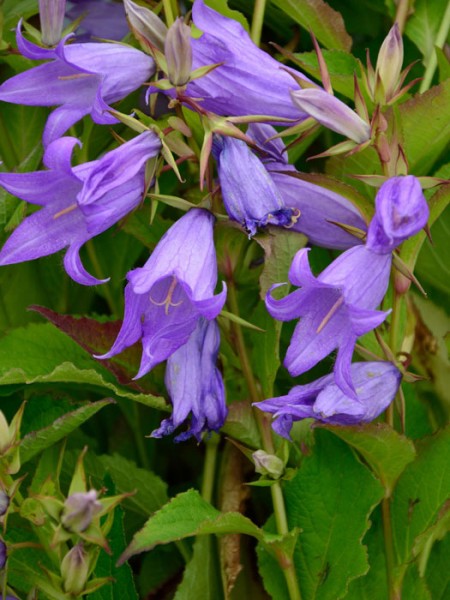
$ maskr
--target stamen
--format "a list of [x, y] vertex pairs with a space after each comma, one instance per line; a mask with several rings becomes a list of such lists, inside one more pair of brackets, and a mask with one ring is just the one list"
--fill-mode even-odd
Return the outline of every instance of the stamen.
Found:
[[160, 302], [155, 301], [150, 294], [149, 298], [152, 303], [157, 306], [165, 306], [164, 312], [167, 316], [169, 312], [169, 307], [176, 307], [182, 304], [184, 300], [174, 303], [172, 301], [172, 297], [174, 292], [177, 285], [177, 281], [174, 276], [170, 285], [168, 291], [166, 298]]
[[86, 77], [90, 77], [95, 74], [91, 73], [77, 73], [77, 74], [62, 76], [58, 76], [58, 79], [61, 80], [72, 80]]
[[344, 302], [344, 298], [345, 297], [341, 296], [339, 298], [331, 308], [319, 325], [316, 331], [316, 333], [320, 333], [322, 330], [330, 320], [332, 317], [343, 303]]
[[68, 213], [71, 212], [76, 209], [78, 205], [75, 203], [65, 208], [58, 212], [53, 215], [53, 219], [56, 219], [63, 215]]
[[293, 208], [292, 210], [293, 212], [291, 218], [291, 222], [288, 224], [284, 226], [284, 228], [289, 229], [293, 227], [297, 222], [301, 215], [301, 213], [300, 209], [296, 208]]

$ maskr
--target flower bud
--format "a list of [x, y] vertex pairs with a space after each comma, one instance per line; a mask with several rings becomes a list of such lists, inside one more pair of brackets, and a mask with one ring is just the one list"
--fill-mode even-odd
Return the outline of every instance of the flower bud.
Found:
[[88, 557], [85, 551], [82, 543], [78, 543], [65, 555], [61, 563], [61, 572], [63, 583], [63, 588], [65, 592], [76, 596], [80, 594], [84, 591], [88, 577], [90, 567]]
[[315, 89], [309, 88], [291, 92], [292, 101], [301, 111], [306, 113], [313, 118], [326, 127], [349, 138], [358, 144], [363, 143], [369, 140], [371, 136], [371, 132], [370, 125], [360, 118], [356, 112], [332, 95], [319, 88]]
[[6, 492], [2, 490], [0, 490], [0, 517], [4, 515], [7, 511], [10, 503], [10, 499]]
[[165, 42], [165, 55], [167, 63], [168, 75], [170, 82], [176, 86], [183, 86], [187, 84], [190, 78], [192, 63], [191, 32], [190, 27], [185, 24], [182, 18], [178, 18], [168, 30]]
[[159, 17], [151, 10], [137, 4], [131, 0], [124, 0], [124, 6], [128, 22], [132, 31], [135, 36], [144, 47], [151, 49], [154, 47], [162, 51], [164, 48], [164, 43], [167, 33], [167, 27]]
[[7, 559], [7, 549], [6, 545], [2, 539], [0, 539], [0, 570], [1, 570], [5, 567]]
[[60, 40], [63, 27], [66, 1], [64, 0], [39, 0], [39, 7], [41, 30], [42, 42], [49, 46], [55, 46]]
[[273, 479], [279, 479], [282, 475], [284, 471], [284, 465], [282, 460], [278, 457], [274, 455], [269, 454], [262, 450], [258, 450], [252, 454], [255, 466], [255, 471], [262, 475], [271, 477]]
[[61, 518], [62, 525], [71, 532], [80, 533], [84, 531], [88, 528], [96, 514], [102, 510], [102, 505], [97, 499], [97, 490], [91, 490], [85, 493], [80, 492], [74, 493], [67, 498], [64, 504], [64, 508]]
[[0, 455], [4, 453], [8, 448], [11, 444], [11, 436], [8, 424], [4, 415], [0, 409]]
[[399, 82], [403, 61], [403, 43], [397, 22], [395, 23], [384, 40], [378, 55], [376, 67], [376, 72], [380, 77], [384, 90], [386, 100], [389, 100], [394, 94]]

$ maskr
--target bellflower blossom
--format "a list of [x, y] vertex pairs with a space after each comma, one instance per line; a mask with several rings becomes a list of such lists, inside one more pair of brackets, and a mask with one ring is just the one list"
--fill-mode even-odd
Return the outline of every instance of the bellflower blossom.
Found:
[[202, 316], [209, 320], [213, 319], [219, 314], [226, 300], [226, 287], [224, 283], [222, 292], [214, 296], [217, 279], [217, 267], [213, 236], [214, 216], [206, 210], [194, 208], [173, 224], [159, 242], [148, 260], [143, 267], [132, 270], [127, 274], [128, 283], [125, 289], [125, 313], [122, 327], [110, 351], [99, 358], [110, 358], [141, 339], [143, 348], [141, 364], [136, 378], [142, 377], [156, 365], [165, 360], [188, 341], [189, 337], [196, 327], [198, 319]]
[[49, 255], [68, 247], [63, 264], [69, 276], [79, 283], [90, 286], [102, 282], [85, 271], [79, 256], [79, 250], [85, 242], [109, 228], [138, 206], [142, 200], [145, 182], [145, 164], [148, 159], [157, 155], [161, 147], [161, 143], [157, 135], [148, 131], [104, 155], [100, 159], [73, 167], [71, 165], [71, 157], [74, 146], [80, 142], [76, 138], [64, 137], [50, 143], [44, 155], [44, 164], [48, 170], [28, 173], [0, 173], [0, 185], [12, 194], [28, 202], [42, 206], [42, 209], [28, 216], [10, 236], [0, 252], [0, 265], [13, 264]]
[[273, 225], [290, 226], [296, 219], [299, 211], [286, 206], [281, 195], [261, 161], [249, 148], [245, 142], [234, 138], [216, 136], [213, 146], [213, 153], [217, 163], [223, 201], [227, 212], [231, 219], [242, 224], [251, 237], [256, 234], [258, 228], [269, 224]]
[[354, 348], [357, 338], [372, 330], [384, 321], [388, 313], [374, 310], [379, 305], [387, 290], [391, 263], [391, 254], [376, 254], [362, 246], [356, 246], [343, 253], [316, 278], [311, 272], [308, 260], [308, 249], [302, 249], [295, 256], [289, 271], [289, 279], [293, 285], [302, 286], [279, 301], [274, 299], [269, 291], [266, 300], [267, 311], [275, 318], [284, 321], [300, 318], [293, 335], [284, 362], [291, 376], [297, 376], [307, 371], [336, 349], [338, 349], [334, 372], [337, 384], [343, 392], [353, 398], [357, 398], [352, 380], [350, 366]]
[[386, 362], [353, 363], [350, 370], [356, 393], [355, 397], [346, 395], [335, 383], [333, 373], [322, 377], [314, 382], [293, 387], [287, 395], [268, 399], [254, 404], [260, 409], [273, 414], [274, 420], [272, 427], [281, 436], [290, 439], [290, 432], [293, 422], [307, 418], [313, 418], [325, 423], [336, 425], [350, 425], [372, 421], [384, 411], [394, 399], [399, 387], [401, 379], [401, 373], [392, 363]]
[[[248, 34], [238, 22], [223, 16], [205, 4], [203, 0], [195, 0], [192, 11], [193, 22], [203, 33], [200, 38], [191, 40], [193, 56], [193, 70], [201, 67], [218, 63], [223, 63], [206, 75], [190, 83], [187, 87], [186, 96], [199, 100], [202, 107], [211, 112], [221, 115], [268, 115], [298, 120], [305, 118], [291, 102], [290, 91], [299, 88], [294, 79], [284, 69], [283, 65], [255, 45]], [[304, 75], [290, 68], [293, 73], [306, 80]]]
[[166, 372], [165, 381], [173, 406], [173, 411], [171, 416], [163, 421], [158, 429], [152, 432], [151, 436], [158, 438], [170, 434], [191, 415], [190, 429], [176, 437], [174, 441], [183, 441], [194, 435], [199, 442], [203, 432], [217, 430], [223, 425], [227, 414], [224, 385], [221, 374], [216, 365], [220, 342], [220, 334], [218, 326], [215, 320], [208, 321], [201, 317], [186, 343], [177, 350], [168, 358]]
[[17, 75], [4, 82], [0, 87], [0, 100], [12, 103], [35, 106], [60, 106], [50, 114], [45, 127], [43, 138], [44, 146], [63, 135], [70, 127], [89, 113], [96, 124], [113, 124], [118, 122], [109, 112], [109, 105], [125, 97], [149, 79], [155, 70], [154, 61], [144, 53], [134, 48], [122, 45], [109, 43], [84, 43], [66, 44], [68, 37], [64, 38], [54, 49], [42, 48], [26, 40], [21, 33], [21, 23], [19, 23], [16, 36], [19, 51], [26, 57], [35, 60], [44, 60], [49, 61]]
[[367, 225], [357, 208], [346, 198], [335, 192], [309, 182], [296, 178], [286, 172], [297, 173], [294, 167], [287, 162], [287, 155], [283, 141], [279, 138], [269, 139], [278, 133], [272, 126], [265, 124], [250, 124], [246, 133], [265, 152], [262, 161], [272, 181], [282, 198], [286, 206], [300, 214], [293, 222], [291, 228], [307, 236], [310, 242], [315, 245], [333, 249], [346, 249], [361, 243], [361, 241], [335, 224], [340, 223], [366, 231]]
[[77, 41], [86, 41], [92, 38], [101, 38], [111, 40], [120, 40], [126, 36], [129, 31], [123, 4], [108, 0], [70, 0], [68, 3], [68, 9], [65, 14], [72, 22], [80, 17], [84, 17], [76, 31]]

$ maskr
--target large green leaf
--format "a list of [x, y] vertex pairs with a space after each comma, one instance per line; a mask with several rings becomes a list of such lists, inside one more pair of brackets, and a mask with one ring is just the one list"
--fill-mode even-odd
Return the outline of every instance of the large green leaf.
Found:
[[352, 43], [351, 37], [346, 33], [344, 22], [340, 13], [331, 8], [327, 3], [322, 0], [272, 0], [273, 3], [287, 14], [296, 22], [307, 30], [311, 30], [320, 42], [326, 47], [331, 49], [350, 50]]
[[392, 521], [396, 552], [400, 565], [407, 565], [411, 560], [415, 540], [435, 523], [444, 504], [450, 496], [450, 472], [448, 468], [448, 457], [450, 453], [450, 426], [420, 444], [418, 451], [418, 456], [415, 461], [409, 464], [398, 481], [393, 498], [392, 507]]
[[[294, 554], [295, 563], [303, 600], [335, 600], [344, 596], [350, 581], [365, 574], [368, 570], [367, 553], [362, 540], [369, 526], [368, 517], [383, 496], [383, 489], [367, 468], [362, 465], [345, 443], [324, 430], [318, 430], [315, 437], [317, 441], [310, 456], [305, 457], [296, 475], [285, 487], [285, 500], [289, 527], [299, 527], [301, 531]], [[278, 567], [265, 551], [259, 550], [260, 566], [266, 588], [275, 600], [281, 600], [288, 597], [287, 592], [276, 572]]]
[[198, 598], [202, 600], [220, 600], [223, 596], [217, 567], [218, 563], [214, 546], [215, 540], [210, 536], [201, 536], [196, 539], [194, 546], [193, 555], [185, 570], [182, 581], [175, 594], [174, 600], [192, 600], [192, 598]]
[[405, 437], [399, 434], [389, 426], [381, 423], [367, 424], [354, 427], [328, 426], [326, 428], [358, 451], [371, 467], [385, 488], [387, 496], [390, 495], [397, 480], [405, 468], [415, 458], [415, 451], [413, 443]]
[[448, 534], [445, 539], [438, 543], [433, 547], [426, 574], [426, 578], [428, 586], [432, 595], [433, 600], [447, 600], [450, 596], [450, 571], [448, 568], [448, 559], [450, 555], [450, 537]]
[[96, 389], [101, 389], [120, 397], [129, 398], [161, 410], [167, 410], [165, 402], [162, 398], [146, 394], [134, 393], [129, 389], [118, 384], [113, 375], [72, 340], [53, 326], [53, 324], [32, 324], [25, 328], [18, 328], [2, 338], [0, 346], [0, 385], [11, 384], [23, 384], [56, 382], [83, 385]]

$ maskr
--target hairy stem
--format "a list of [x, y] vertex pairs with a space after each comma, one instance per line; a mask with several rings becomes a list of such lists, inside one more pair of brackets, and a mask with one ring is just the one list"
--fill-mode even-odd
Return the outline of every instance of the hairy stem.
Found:
[[260, 43], [265, 11], [266, 4], [266, 0], [255, 0], [252, 23], [251, 26], [251, 38], [255, 44], [259, 46]]
[[[241, 326], [236, 323], [230, 323], [235, 337], [237, 349], [244, 377], [246, 381], [252, 403], [259, 401], [261, 399], [251, 366]], [[275, 519], [278, 534], [286, 535], [289, 531], [284, 500], [280, 483], [277, 481], [271, 487], [271, 493]], [[288, 589], [290, 600], [301, 600], [301, 596], [294, 564], [286, 555], [280, 556], [279, 564], [283, 572]], [[254, 414], [261, 436], [263, 448], [267, 453], [274, 454], [274, 447], [269, 423], [266, 416], [259, 410], [255, 408]], [[228, 303], [231, 311], [237, 316], [239, 316], [239, 310], [236, 289], [234, 281], [232, 279], [228, 281]]]

